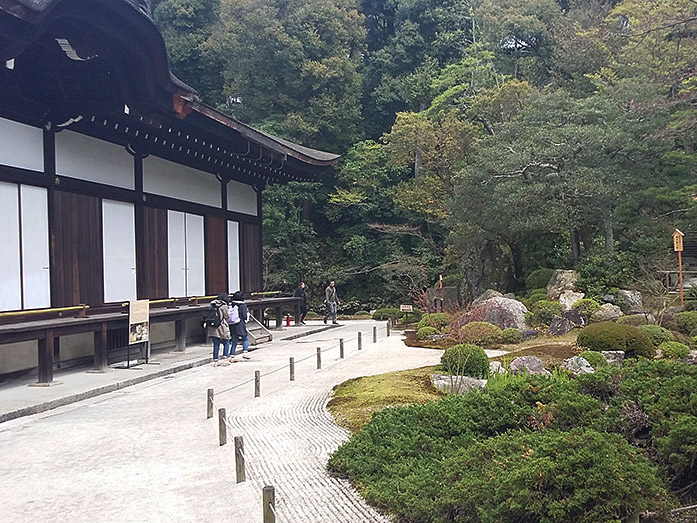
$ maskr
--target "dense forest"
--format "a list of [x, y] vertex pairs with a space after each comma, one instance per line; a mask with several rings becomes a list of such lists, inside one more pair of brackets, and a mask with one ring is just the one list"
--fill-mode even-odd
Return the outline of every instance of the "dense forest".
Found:
[[398, 304], [444, 275], [446, 284], [459, 285], [463, 300], [488, 288], [517, 292], [524, 287], [525, 276], [539, 267], [573, 268], [594, 276], [595, 294], [607, 287], [628, 286], [670, 262], [670, 233], [675, 226], [689, 232], [697, 214], [696, 145], [697, 117], [697, 3], [693, 0], [319, 0], [159, 0], [153, 14], [164, 35], [174, 73], [198, 91], [202, 100], [248, 124], [305, 145], [342, 154], [342, 161], [321, 182], [269, 186], [264, 192], [264, 275], [267, 289], [290, 291], [302, 278], [317, 300], [327, 280], [335, 278], [345, 310]]

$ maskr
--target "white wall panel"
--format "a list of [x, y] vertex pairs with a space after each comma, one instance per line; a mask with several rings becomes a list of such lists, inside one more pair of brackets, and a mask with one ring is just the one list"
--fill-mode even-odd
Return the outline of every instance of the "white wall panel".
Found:
[[144, 171], [144, 191], [151, 193], [196, 203], [217, 207], [221, 206], [221, 184], [214, 175], [152, 156], [144, 159], [143, 167]]
[[227, 185], [227, 200], [228, 210], [250, 215], [257, 216], [257, 194], [253, 186], [235, 181], [230, 181]]
[[186, 248], [185, 217], [184, 213], [170, 210], [168, 213], [168, 277], [169, 293], [170, 297], [179, 297], [186, 296]]
[[186, 214], [186, 248], [187, 270], [187, 296], [201, 296], [205, 295], [205, 286], [204, 231], [204, 220], [203, 216], [191, 214]]
[[56, 134], [56, 170], [58, 174], [85, 180], [134, 190], [134, 160], [124, 147], [73, 132], [65, 130]]
[[104, 199], [102, 212], [103, 234], [104, 302], [128, 301], [137, 299], [136, 281], [135, 219], [134, 204]]
[[16, 310], [21, 309], [21, 282], [20, 259], [20, 234], [18, 185], [0, 182], [0, 306], [0, 310]]
[[44, 168], [43, 155], [43, 133], [42, 129], [33, 127], [9, 120], [0, 118], [0, 164], [5, 165], [43, 172]]
[[22, 266], [24, 301], [24, 308], [28, 309], [50, 307], [50, 268], [47, 189], [43, 188], [24, 185], [19, 187], [21, 192], [21, 213], [22, 235], [21, 239], [22, 257]]
[[239, 238], [239, 223], [234, 221], [228, 221], [227, 239], [228, 241], [228, 271], [229, 291], [233, 292], [240, 289], [240, 285]]

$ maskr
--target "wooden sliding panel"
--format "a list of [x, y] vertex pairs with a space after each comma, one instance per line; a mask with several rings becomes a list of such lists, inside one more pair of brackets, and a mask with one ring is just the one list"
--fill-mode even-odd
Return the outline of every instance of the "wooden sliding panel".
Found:
[[228, 273], [229, 289], [233, 292], [241, 289], [240, 268], [240, 258], [239, 223], [235, 221], [228, 221], [227, 234], [228, 264]]
[[227, 291], [232, 291], [237, 290], [228, 286], [227, 273], [226, 250], [226, 241], [225, 218], [209, 215], [205, 217], [205, 254], [206, 276], [206, 295], [212, 295]]
[[102, 241], [102, 206], [99, 198], [55, 190], [52, 194], [52, 204], [50, 210], [51, 276], [51, 289], [52, 305], [56, 307], [77, 305], [81, 303], [92, 305], [102, 305], [104, 301]]
[[240, 225], [240, 263], [241, 289], [245, 292], [252, 292], [261, 290], [263, 288], [261, 226], [260, 224], [246, 223], [242, 222]]
[[144, 235], [143, 252], [138, 252], [138, 295], [140, 299], [160, 299], [169, 297], [168, 282], [168, 241], [167, 210], [145, 207], [144, 211], [143, 230], [139, 232]]
[[22, 308], [20, 236], [19, 201], [18, 195], [19, 185], [0, 182], [0, 275], [0, 310], [17, 310]]

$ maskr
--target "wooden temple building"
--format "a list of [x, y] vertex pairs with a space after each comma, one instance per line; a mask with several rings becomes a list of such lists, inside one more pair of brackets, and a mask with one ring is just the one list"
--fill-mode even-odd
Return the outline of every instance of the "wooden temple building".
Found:
[[51, 382], [54, 367], [62, 361], [94, 357], [95, 367], [102, 370], [107, 361], [106, 351], [121, 343], [125, 320], [119, 316], [123, 302], [136, 299], [171, 300], [170, 306], [152, 310], [152, 343], [183, 347], [188, 339], [201, 338], [200, 312], [191, 312], [185, 301], [190, 298], [240, 289], [248, 294], [262, 289], [261, 194], [267, 183], [316, 180], [339, 156], [301, 146], [251, 128], [201, 103], [194, 91], [170, 73], [164, 42], [152, 19], [148, 0], [0, 0], [0, 295], [0, 376], [38, 367], [39, 382]]

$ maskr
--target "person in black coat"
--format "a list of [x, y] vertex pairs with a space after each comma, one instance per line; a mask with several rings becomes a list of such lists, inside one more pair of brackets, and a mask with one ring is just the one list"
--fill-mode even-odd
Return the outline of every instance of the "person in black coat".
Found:
[[300, 324], [305, 325], [304, 319], [308, 311], [307, 302], [306, 291], [306, 287], [304, 282], [300, 282], [297, 289], [295, 290], [294, 297], [298, 297], [302, 299], [300, 306]]
[[[243, 343], [243, 352], [242, 357], [245, 359], [250, 359], [248, 352], [249, 341], [246, 326], [248, 319], [248, 308], [244, 300], [243, 295], [241, 291], [236, 291], [231, 298], [229, 318], [229, 323], [231, 343], [230, 353], [232, 362], [237, 362], [234, 358], [236, 354], [236, 350], [238, 339], [241, 339]], [[235, 306], [237, 314], [232, 310]]]

